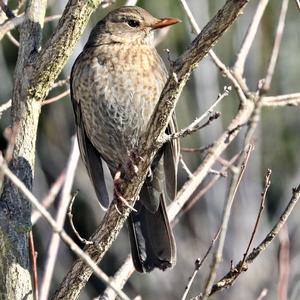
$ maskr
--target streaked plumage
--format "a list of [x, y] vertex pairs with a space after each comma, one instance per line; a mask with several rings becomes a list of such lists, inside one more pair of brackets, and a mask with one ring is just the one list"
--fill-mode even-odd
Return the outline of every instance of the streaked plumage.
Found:
[[[125, 164], [128, 159], [128, 153], [138, 145], [139, 139], [146, 129], [147, 125], [167, 78], [167, 72], [164, 64], [153, 45], [153, 29], [167, 26], [179, 22], [175, 19], [157, 19], [141, 8], [135, 7], [123, 7], [110, 13], [95, 26], [83, 51], [76, 60], [71, 73], [71, 96], [76, 119], [78, 137], [81, 153], [100, 202], [103, 207], [107, 208], [109, 204], [109, 199], [103, 174], [102, 159], [106, 162], [113, 176], [119, 168]], [[177, 141], [164, 145], [157, 155], [152, 164], [152, 176], [147, 178], [135, 207], [138, 212], [132, 212], [128, 220], [133, 258], [136, 269], [141, 272], [150, 271], [155, 267], [163, 269], [174, 265], [176, 258], [175, 242], [166, 214], [165, 203], [166, 197], [175, 198], [178, 151]], [[175, 123], [173, 119], [167, 130], [171, 132], [175, 131]]]

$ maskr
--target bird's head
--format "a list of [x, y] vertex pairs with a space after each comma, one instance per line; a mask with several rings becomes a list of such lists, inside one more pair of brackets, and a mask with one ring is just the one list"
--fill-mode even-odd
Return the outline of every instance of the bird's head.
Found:
[[163, 28], [180, 22], [180, 20], [173, 18], [162, 18], [160, 19], [153, 16], [148, 12], [140, 7], [132, 6], [125, 6], [110, 12], [110, 13], [95, 26], [91, 33], [88, 43], [90, 45], [98, 45], [108, 43], [139, 44], [147, 44], [151, 45], [153, 42], [153, 30]]

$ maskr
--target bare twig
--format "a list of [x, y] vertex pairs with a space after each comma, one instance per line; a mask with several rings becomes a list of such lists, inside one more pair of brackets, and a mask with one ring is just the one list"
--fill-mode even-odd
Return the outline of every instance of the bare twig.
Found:
[[278, 57], [279, 51], [281, 44], [283, 34], [288, 6], [289, 0], [283, 0], [282, 3], [281, 10], [277, 27], [273, 48], [266, 76], [262, 86], [261, 91], [263, 93], [267, 92], [270, 88], [274, 72]]
[[300, 93], [295, 93], [291, 94], [275, 96], [263, 97], [262, 98], [261, 102], [262, 106], [278, 107], [287, 106], [295, 106], [300, 105]]
[[289, 249], [290, 245], [288, 233], [288, 227], [286, 223], [279, 234], [280, 247], [278, 261], [279, 259], [279, 274], [277, 292], [278, 290], [278, 299], [281, 300], [287, 300], [288, 298], [288, 290], [289, 268]]
[[193, 153], [197, 152], [201, 153], [206, 151], [210, 149], [213, 145], [214, 144], [209, 144], [209, 145], [197, 148], [189, 148], [181, 147], [180, 150], [182, 152], [189, 153]]
[[[167, 137], [166, 136], [166, 141], [173, 139], [181, 138], [191, 134], [207, 126], [214, 120], [215, 120], [220, 117], [220, 113], [218, 112], [213, 113], [215, 108], [221, 101], [223, 99], [227, 96], [228, 96], [231, 90], [231, 86], [224, 86], [224, 90], [222, 94], [219, 94], [216, 100], [210, 108], [198, 118], [185, 128]], [[208, 121], [201, 125], [200, 124], [208, 115], [209, 117]]]
[[269, 168], [265, 177], [264, 189], [262, 193], [261, 194], [261, 201], [259, 210], [255, 224], [254, 228], [252, 232], [251, 237], [246, 250], [244, 254], [243, 260], [241, 264], [240, 272], [242, 272], [243, 267], [247, 256], [248, 256], [249, 250], [253, 241], [254, 237], [256, 233], [261, 216], [262, 213], [265, 205], [265, 201], [267, 192], [271, 184], [270, 178], [272, 173], [272, 172]]
[[254, 38], [258, 29], [260, 22], [269, 0], [260, 0], [255, 13], [250, 24], [239, 52], [237, 56], [237, 59], [233, 67], [234, 73], [240, 77], [242, 77], [244, 73], [245, 62], [251, 47], [253, 43]]
[[[181, 214], [185, 213], [193, 207], [199, 200], [202, 196], [206, 194], [209, 189], [221, 178], [221, 174], [225, 172], [232, 166], [239, 156], [239, 155], [240, 154], [236, 155], [230, 160], [228, 164], [222, 167], [219, 173], [219, 175], [214, 176], [214, 178], [194, 196], [186, 200], [185, 204], [182, 209]], [[177, 216], [176, 220], [178, 218]]]
[[31, 259], [32, 267], [33, 287], [34, 299], [37, 300], [39, 299], [38, 294], [38, 286], [39, 288], [38, 282], [37, 263], [37, 253], [35, 250], [33, 235], [32, 230], [30, 230], [29, 235], [29, 247]]
[[75, 200], [78, 193], [78, 191], [76, 191], [73, 195], [71, 199], [70, 204], [69, 206], [67, 216], [68, 214], [70, 224], [73, 231], [77, 237], [82, 243], [86, 245], [90, 244], [94, 244], [93, 243], [92, 241], [89, 241], [81, 237], [79, 233], [76, 229], [75, 224], [74, 226], [73, 219], [72, 208]]
[[[192, 29], [193, 33], [198, 34], [200, 33], [200, 28], [197, 23], [187, 3], [185, 0], [179, 0], [183, 7], [185, 12], [192, 27]], [[212, 52], [212, 50], [209, 51]]]
[[2, 116], [2, 115], [5, 111], [11, 107], [11, 104], [12, 102], [10, 98], [9, 100], [0, 106], [0, 120]]
[[[211, 58], [213, 62], [220, 71], [225, 76], [231, 81], [239, 96], [241, 100], [241, 101], [245, 102], [246, 100], [245, 94], [248, 92], [248, 88], [243, 84], [241, 86], [241, 82], [235, 76], [227, 67], [218, 57], [212, 49], [210, 49], [208, 53]], [[187, 4], [185, 0], [179, 0], [183, 6], [184, 10], [187, 15], [192, 27], [193, 31], [197, 33], [198, 34], [200, 33], [200, 29]]]
[[5, 34], [18, 26], [23, 23], [25, 19], [25, 15], [20, 15], [8, 20], [2, 24], [0, 26], [0, 41], [4, 36]]
[[216, 250], [214, 253], [211, 268], [207, 279], [205, 284], [204, 291], [202, 294], [202, 299], [207, 299], [211, 292], [212, 287], [216, 276], [216, 271], [219, 264], [221, 260], [225, 241], [225, 236], [226, 238], [228, 224], [232, 206], [234, 199], [242, 178], [245, 172], [251, 153], [253, 149], [253, 145], [249, 144], [245, 152], [245, 155], [238, 178], [236, 182], [232, 181], [233, 185], [231, 185], [229, 190], [228, 197], [223, 210], [222, 219], [220, 230], [220, 237], [218, 245]]
[[24, 195], [31, 203], [41, 214], [46, 220], [49, 224], [54, 232], [58, 234], [61, 238], [70, 248], [70, 249], [88, 265], [92, 268], [96, 276], [100, 279], [106, 284], [110, 286], [118, 295], [121, 299], [125, 300], [129, 300], [125, 293], [118, 289], [115, 285], [111, 283], [109, 278], [85, 252], [79, 247], [77, 245], [71, 238], [56, 222], [51, 216], [49, 212], [42, 206], [37, 198], [30, 192], [22, 181], [15, 175], [11, 171], [6, 164], [2, 156], [0, 156], [0, 169], [11, 181]]
[[59, 15], [46, 16], [44, 22], [45, 20], [45, 24], [46, 23], [53, 21], [58, 20], [60, 19], [62, 15], [59, 14]]
[[189, 281], [185, 289], [185, 291], [181, 299], [181, 300], [185, 300], [191, 287], [194, 280], [197, 274], [204, 262], [208, 256], [214, 245], [220, 233], [221, 227], [219, 229], [212, 240], [205, 254], [201, 260], [198, 258], [195, 262], [195, 268], [193, 273], [189, 280]]
[[63, 92], [58, 95], [48, 99], [44, 100], [42, 103], [43, 106], [46, 105], [50, 104], [59, 100], [70, 94], [70, 89], [67, 90]]
[[182, 167], [187, 174], [189, 179], [193, 178], [193, 173], [191, 172], [183, 159], [182, 155], [180, 154], [179, 160], [182, 166]]
[[[116, 286], [117, 286], [121, 289], [122, 289], [130, 276], [134, 273], [135, 269], [133, 263], [131, 255], [128, 255], [128, 256], [122, 266], [115, 274], [113, 278], [111, 278], [111, 282]], [[111, 300], [115, 299], [116, 295], [115, 291], [109, 287], [107, 287], [100, 297], [99, 297], [93, 300], [99, 299], [97, 300]]]
[[[65, 219], [67, 211], [70, 201], [70, 194], [72, 187], [76, 169], [79, 158], [79, 151], [78, 147], [77, 138], [73, 136], [73, 141], [71, 151], [66, 170], [66, 179], [64, 183], [60, 199], [59, 206], [56, 219], [56, 223], [62, 230]], [[40, 299], [44, 300], [48, 299], [48, 296], [51, 282], [57, 257], [58, 250], [60, 242], [60, 237], [55, 231], [52, 235], [49, 247], [48, 248], [47, 258], [45, 266], [45, 270], [43, 278], [41, 283], [40, 294]]]
[[10, 41], [17, 47], [21, 46], [20, 45], [19, 43], [14, 37], [11, 33], [12, 32], [7, 32], [7, 34], [6, 34]]
[[218, 112], [214, 112], [216, 113], [211, 114], [206, 122], [202, 124], [200, 124], [202, 117], [202, 116], [198, 118], [185, 128], [184, 128], [179, 131], [169, 135], [165, 137], [165, 141], [163, 142], [167, 142], [173, 139], [176, 139], [185, 137], [192, 134], [193, 133], [210, 125], [210, 123], [217, 119], [222, 115]]
[[49, 91], [51, 91], [56, 88], [61, 87], [62, 87], [69, 84], [70, 78], [71, 77], [67, 77], [66, 79], [56, 81], [49, 89]]
[[222, 172], [214, 169], [210, 169], [208, 174], [217, 175], [223, 177], [227, 177], [227, 173], [226, 172]]
[[[255, 248], [252, 251], [247, 257], [244, 265], [243, 272], [247, 271], [249, 266], [256, 258], [261, 252], [267, 249], [267, 248], [278, 235], [280, 231], [286, 222], [289, 216], [293, 210], [298, 201], [300, 197], [300, 184], [297, 188], [293, 188], [292, 193], [292, 197], [287, 206], [275, 225], [262, 242]], [[213, 285], [210, 296], [216, 292], [231, 286], [240, 274], [239, 270], [242, 262], [242, 260], [227, 273], [223, 278]]]
[[267, 295], [268, 291], [265, 287], [261, 292], [259, 296], [258, 296], [256, 300], [263, 300]]
[[[64, 182], [65, 178], [65, 171], [63, 171], [59, 176], [51, 187], [48, 193], [41, 203], [43, 207], [47, 209], [54, 201], [60, 190]], [[31, 220], [32, 225], [33, 225], [40, 219], [41, 215], [41, 213], [37, 210], [32, 211]]]
[[297, 7], [300, 13], [300, 0], [295, 0]]

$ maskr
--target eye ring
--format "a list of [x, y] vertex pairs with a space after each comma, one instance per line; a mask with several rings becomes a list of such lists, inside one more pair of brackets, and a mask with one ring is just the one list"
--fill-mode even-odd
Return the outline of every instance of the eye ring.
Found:
[[127, 24], [131, 27], [135, 28], [140, 26], [140, 22], [137, 20], [131, 19], [127, 21]]

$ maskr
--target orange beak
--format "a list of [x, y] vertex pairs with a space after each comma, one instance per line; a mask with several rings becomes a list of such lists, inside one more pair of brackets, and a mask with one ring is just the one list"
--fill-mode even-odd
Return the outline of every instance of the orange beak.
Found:
[[163, 18], [158, 21], [158, 22], [151, 26], [152, 29], [157, 29], [166, 27], [172, 25], [176, 24], [180, 22], [181, 22], [181, 20], [174, 18]]

